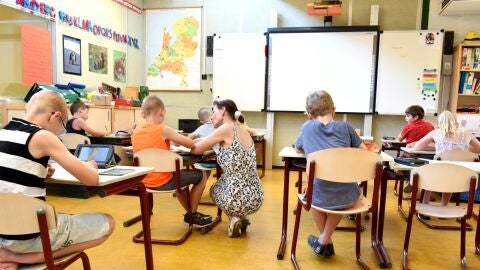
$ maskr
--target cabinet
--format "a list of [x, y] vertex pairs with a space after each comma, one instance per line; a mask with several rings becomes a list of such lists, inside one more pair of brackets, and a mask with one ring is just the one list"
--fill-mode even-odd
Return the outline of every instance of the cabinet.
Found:
[[114, 113], [114, 130], [112, 130], [112, 133], [117, 131], [120, 130], [126, 130], [131, 128], [133, 123], [135, 122], [135, 112], [133, 109], [123, 108], [115, 108]]
[[472, 113], [479, 112], [480, 102], [480, 41], [464, 41], [455, 47], [453, 58], [453, 70], [451, 82], [449, 110], [454, 113]]
[[104, 130], [112, 131], [112, 108], [110, 107], [96, 107], [90, 106], [89, 110], [89, 114], [87, 122], [92, 128], [99, 131]]

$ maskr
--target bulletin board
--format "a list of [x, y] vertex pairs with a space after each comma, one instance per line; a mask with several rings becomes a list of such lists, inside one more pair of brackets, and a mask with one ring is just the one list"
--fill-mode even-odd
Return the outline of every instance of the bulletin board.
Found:
[[443, 31], [437, 30], [423, 30], [421, 31], [413, 30], [411, 31], [385, 31], [380, 34], [379, 56], [377, 84], [376, 107], [377, 114], [398, 115], [404, 114], [405, 109], [411, 105], [418, 105], [422, 106], [427, 114], [432, 115], [437, 113], [440, 90], [441, 64], [444, 35]]
[[213, 80], [212, 95], [213, 99], [231, 99], [235, 101], [239, 109], [245, 111], [261, 111], [264, 107], [265, 85], [265, 74], [266, 64], [265, 51], [266, 37], [261, 33], [227, 33], [225, 34], [216, 34], [214, 38], [213, 73]]

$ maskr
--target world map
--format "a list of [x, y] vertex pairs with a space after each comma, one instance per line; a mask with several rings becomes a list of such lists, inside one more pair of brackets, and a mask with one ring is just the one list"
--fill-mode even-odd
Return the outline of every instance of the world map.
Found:
[[147, 76], [164, 78], [166, 72], [168, 72], [179, 77], [179, 86], [182, 88], [188, 88], [189, 84], [188, 79], [189, 67], [185, 60], [195, 57], [199, 46], [197, 41], [200, 27], [198, 20], [192, 16], [177, 19], [173, 25], [173, 33], [169, 32], [166, 26], [163, 27], [162, 45], [158, 54], [155, 58], [152, 64], [148, 67]]

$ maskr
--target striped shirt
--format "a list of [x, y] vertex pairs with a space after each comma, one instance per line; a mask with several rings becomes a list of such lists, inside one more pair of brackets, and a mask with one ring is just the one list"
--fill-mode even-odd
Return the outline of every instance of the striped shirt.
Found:
[[47, 165], [49, 158], [48, 156], [38, 159], [33, 157], [28, 150], [28, 146], [31, 139], [34, 134], [43, 128], [21, 119], [13, 118], [4, 128], [0, 130], [0, 192], [20, 193], [26, 195], [36, 197], [43, 197], [46, 195], [45, 180], [47, 173]]

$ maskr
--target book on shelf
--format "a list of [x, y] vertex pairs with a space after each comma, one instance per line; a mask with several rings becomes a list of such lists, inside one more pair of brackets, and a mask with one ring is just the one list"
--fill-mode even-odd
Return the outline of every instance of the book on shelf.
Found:
[[474, 58], [473, 69], [477, 70], [478, 68], [479, 70], [479, 64], [480, 52], [480, 48], [475, 48], [474, 50], [475, 54], [474, 52]]
[[464, 86], [466, 74], [466, 72], [461, 72], [460, 75], [459, 83], [460, 83], [458, 91], [459, 94], [464, 94]]
[[479, 70], [480, 68], [480, 48], [463, 48], [462, 53], [461, 69], [464, 70]]
[[464, 89], [463, 93], [466, 94], [470, 94], [474, 93], [472, 91], [473, 78], [474, 76], [473, 72], [467, 72], [464, 85]]

